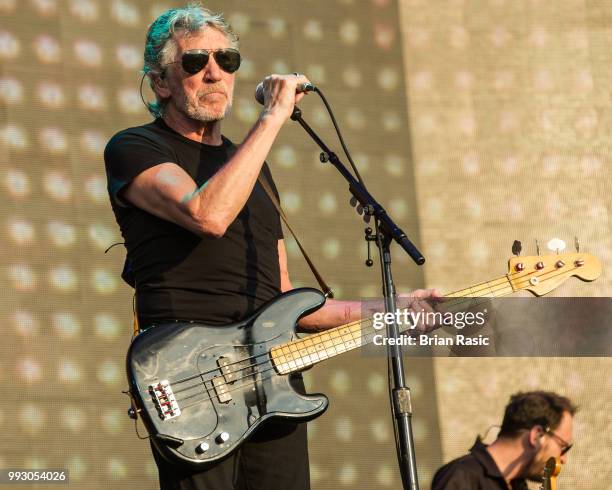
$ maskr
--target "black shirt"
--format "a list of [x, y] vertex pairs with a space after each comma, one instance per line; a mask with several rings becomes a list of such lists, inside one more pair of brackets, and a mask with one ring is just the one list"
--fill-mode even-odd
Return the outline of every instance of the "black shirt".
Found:
[[[445, 465], [436, 472], [432, 484], [432, 490], [508, 490], [508, 487], [499, 469], [479, 437], [477, 439], [469, 454], [454, 460]], [[528, 490], [527, 484], [524, 479], [516, 479], [511, 481], [512, 490]]]
[[[219, 325], [242, 319], [281, 291], [277, 244], [282, 235], [278, 212], [261, 186], [257, 183], [245, 206], [221, 238], [198, 236], [186, 229], [141, 210], [122, 199], [122, 191], [141, 172], [161, 163], [172, 162], [183, 168], [194, 180], [199, 187], [211, 178], [235, 152], [236, 146], [224, 137], [220, 147], [203, 144], [184, 137], [167, 126], [160, 118], [151, 123], [119, 132], [108, 143], [104, 153], [111, 203], [127, 249], [127, 257], [132, 267], [136, 286], [138, 314], [144, 324], [169, 320], [196, 320]], [[276, 193], [268, 167], [264, 165], [263, 172]]]

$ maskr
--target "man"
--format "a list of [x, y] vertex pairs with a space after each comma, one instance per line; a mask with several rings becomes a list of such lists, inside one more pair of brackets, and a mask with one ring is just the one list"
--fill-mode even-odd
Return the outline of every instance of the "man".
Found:
[[[264, 80], [264, 110], [239, 147], [221, 135], [221, 121], [231, 109], [236, 70], [240, 64], [237, 37], [221, 17], [197, 5], [169, 10], [156, 19], [147, 32], [143, 67], [157, 100], [148, 106], [156, 121], [117, 133], [106, 146], [105, 159], [112, 207], [124, 238], [135, 281], [137, 314], [141, 328], [177, 320], [193, 320], [221, 326], [245, 318], [279, 293], [292, 289], [278, 213], [258, 181], [260, 174], [273, 185], [265, 159], [280, 129], [304, 94], [296, 94], [296, 86], [309, 80], [301, 75], [271, 75]], [[310, 488], [305, 426], [267, 424], [234, 454], [208, 470], [195, 473], [167, 462], [153, 447], [162, 489], [202, 488], [297, 489]], [[301, 329], [328, 329], [361, 317], [361, 303], [328, 300], [323, 308], [300, 321]], [[420, 303], [418, 299], [438, 296], [435, 291], [418, 290], [405, 300]], [[294, 380], [303, 390], [300, 377]]]
[[546, 461], [551, 457], [558, 457], [564, 465], [567, 461], [567, 453], [573, 445], [572, 440], [573, 417], [577, 409], [569, 399], [551, 392], [535, 391], [513, 395], [506, 407], [501, 429], [497, 438], [491, 445], [485, 446], [478, 437], [469, 454], [452, 461], [438, 470], [432, 484], [432, 490], [527, 490], [526, 480], [541, 482]]

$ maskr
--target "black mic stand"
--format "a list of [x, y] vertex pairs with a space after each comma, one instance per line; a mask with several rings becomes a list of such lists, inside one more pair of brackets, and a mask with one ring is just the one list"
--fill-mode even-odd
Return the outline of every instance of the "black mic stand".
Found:
[[[380, 257], [385, 311], [394, 313], [396, 309], [395, 287], [392, 278], [390, 244], [394, 239], [410, 256], [418, 265], [422, 265], [426, 260], [404, 233], [392, 220], [381, 205], [375, 200], [361, 183], [356, 180], [335, 154], [325, 144], [314, 131], [302, 118], [300, 109], [295, 106], [291, 119], [298, 122], [322, 150], [321, 162], [329, 161], [340, 173], [349, 184], [349, 190], [362, 207], [366, 216], [373, 217], [375, 221], [376, 237]], [[392, 408], [399, 440], [398, 451], [398, 461], [404, 490], [419, 490], [414, 444], [411, 421], [412, 411], [409, 387], [406, 386], [401, 349], [399, 345], [386, 345], [393, 373], [393, 386], [391, 390]], [[399, 331], [396, 321], [387, 324], [387, 338], [399, 338]]]

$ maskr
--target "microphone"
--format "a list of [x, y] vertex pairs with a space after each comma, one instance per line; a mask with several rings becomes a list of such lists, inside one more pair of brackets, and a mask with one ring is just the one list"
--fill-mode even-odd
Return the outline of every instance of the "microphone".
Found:
[[[303, 83], [297, 85], [296, 89], [296, 93], [304, 93], [314, 91], [316, 90], [316, 86], [311, 83]], [[257, 102], [263, 105], [264, 103], [264, 90], [263, 81], [257, 85], [255, 92], [255, 98]]]

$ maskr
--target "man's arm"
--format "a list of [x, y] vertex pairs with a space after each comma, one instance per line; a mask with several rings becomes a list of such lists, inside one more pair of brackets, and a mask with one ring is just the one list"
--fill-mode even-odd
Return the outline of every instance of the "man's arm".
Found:
[[[354, 301], [327, 299], [325, 305], [315, 312], [299, 320], [298, 325], [305, 330], [324, 330], [332, 328], [370, 316], [377, 312], [385, 310], [382, 300]], [[397, 307], [402, 308], [410, 306], [416, 309], [431, 311], [431, 306], [424, 300], [440, 298], [440, 294], [434, 289], [427, 290], [416, 290], [409, 294], [399, 296]], [[280, 239], [278, 243], [278, 250], [281, 279], [281, 291], [284, 292], [293, 289], [288, 272], [287, 257], [284, 240]], [[429, 327], [422, 325], [417, 326], [419, 333], [427, 331]]]
[[183, 169], [173, 162], [162, 163], [140, 173], [127, 187], [122, 196], [132, 204], [152, 214], [177, 224], [199, 235], [223, 236], [227, 228], [242, 209], [251, 193], [266, 157], [282, 126], [290, 116], [294, 106], [304, 94], [296, 94], [296, 84], [306, 82], [306, 77], [290, 76], [268, 76], [264, 82], [266, 103], [260, 117], [234, 155], [215, 175], [199, 188], [194, 181]]

